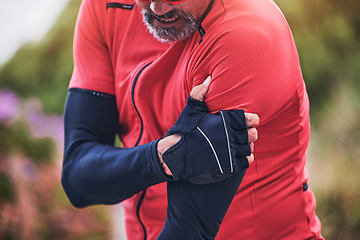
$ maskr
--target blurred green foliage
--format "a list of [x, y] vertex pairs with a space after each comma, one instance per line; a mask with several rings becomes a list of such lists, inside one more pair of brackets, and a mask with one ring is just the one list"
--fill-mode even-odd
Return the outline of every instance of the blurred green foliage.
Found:
[[0, 86], [5, 87], [14, 91], [24, 98], [35, 96], [41, 100], [45, 111], [48, 112], [62, 113], [64, 106], [67, 90], [68, 83], [71, 76], [73, 66], [72, 55], [72, 45], [73, 33], [77, 14], [81, 1], [79, 0], [70, 0], [67, 7], [60, 16], [55, 26], [50, 31], [42, 41], [24, 45], [14, 56], [11, 60], [4, 65], [0, 71]]
[[[299, 55], [304, 77], [310, 98], [312, 127], [312, 138], [309, 161], [316, 165], [310, 170], [310, 178], [315, 179], [312, 186], [317, 198], [317, 213], [322, 222], [324, 235], [328, 240], [337, 239], [351, 240], [360, 238], [360, 178], [358, 174], [360, 167], [359, 157], [360, 133], [360, 16], [359, 12], [360, 6], [360, 0], [292, 0], [275, 0], [284, 13], [293, 32]], [[62, 113], [67, 92], [67, 87], [73, 67], [72, 54], [72, 39], [75, 21], [81, 0], [70, 0], [69, 4], [54, 27], [41, 42], [27, 44], [21, 48], [13, 58], [0, 69], [0, 87], [5, 87], [14, 91], [24, 98], [35, 96], [42, 101], [45, 111], [49, 112]], [[11, 129], [7, 129], [0, 125], [0, 136], [9, 136], [7, 140], [1, 137], [0, 142], [0, 152], [5, 153], [17, 145], [25, 154], [38, 159], [50, 153], [41, 151], [41, 147], [45, 142], [30, 143], [31, 140], [20, 124], [15, 126]], [[10, 200], [14, 198], [14, 194], [11, 190], [11, 182], [0, 174], [0, 194], [6, 196]], [[62, 205], [67, 203], [64, 193], [59, 190], [55, 194]], [[44, 234], [53, 238], [51, 233]], [[95, 236], [91, 239], [99, 239]], [[40, 149], [35, 151], [30, 149]], [[330, 184], [325, 183], [330, 180]]]
[[17, 154], [21, 153], [25, 156], [30, 157], [34, 162], [39, 164], [52, 162], [54, 160], [53, 155], [55, 149], [55, 145], [54, 141], [50, 138], [36, 138], [32, 137], [27, 124], [20, 121], [8, 126], [0, 123], [0, 136], [7, 136], [0, 138], [0, 153], [7, 155], [13, 154]]
[[333, 1], [321, 0], [314, 1], [308, 0], [295, 1], [275, 0], [283, 11], [293, 31], [299, 54], [303, 72], [304, 78], [306, 82], [311, 103], [311, 115], [317, 125], [322, 114], [321, 109], [332, 103], [329, 100], [330, 94], [338, 90], [339, 85], [350, 85], [358, 91], [360, 90], [360, 83], [358, 80], [360, 77], [360, 19], [359, 15], [360, 1], [356, 0], [331, 0]]
[[309, 95], [311, 107], [312, 135], [309, 158], [310, 164], [310, 181], [313, 187], [317, 200], [317, 207], [316, 211], [322, 223], [322, 234], [329, 240], [345, 239], [344, 240], [360, 239], [360, 178], [358, 174], [360, 167], [359, 155], [360, 151], [360, 65], [360, 0], [334, 0], [330, 1], [322, 0], [313, 1], [309, 0], [294, 1], [282, 0], [275, 0], [283, 11], [292, 29], [297, 46], [304, 76]]
[[14, 202], [15, 198], [16, 198], [13, 184], [8, 176], [2, 173], [0, 173], [0, 197], [1, 195], [0, 202], [0, 206], [5, 202]]
[[323, 227], [322, 234], [329, 240], [336, 240], [340, 239], [345, 240], [352, 240], [360, 239], [360, 192], [355, 192], [343, 190], [339, 190], [326, 193], [317, 197], [317, 212], [321, 213], [321, 219]]

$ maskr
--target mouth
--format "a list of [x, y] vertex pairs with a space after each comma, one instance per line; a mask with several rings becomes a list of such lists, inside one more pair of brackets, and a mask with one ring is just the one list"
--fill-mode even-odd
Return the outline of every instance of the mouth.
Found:
[[176, 16], [169, 18], [160, 18], [156, 16], [154, 16], [154, 20], [156, 21], [156, 25], [158, 25], [158, 27], [165, 28], [172, 28], [178, 26], [178, 24], [181, 18], [180, 16]]

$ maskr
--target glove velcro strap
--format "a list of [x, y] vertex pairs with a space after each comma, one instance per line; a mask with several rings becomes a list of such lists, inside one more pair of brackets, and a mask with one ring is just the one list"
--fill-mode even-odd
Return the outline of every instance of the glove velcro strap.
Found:
[[174, 125], [167, 133], [167, 135], [170, 135], [176, 133], [185, 133], [190, 131], [194, 129], [198, 126], [199, 123], [207, 112], [207, 108], [204, 102], [199, 101], [194, 99], [190, 96], [187, 100], [187, 103]]

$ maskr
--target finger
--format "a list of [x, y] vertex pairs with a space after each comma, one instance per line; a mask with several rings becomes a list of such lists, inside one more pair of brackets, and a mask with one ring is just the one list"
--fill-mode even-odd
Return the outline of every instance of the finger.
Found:
[[252, 142], [250, 143], [249, 143], [251, 151], [252, 153], [254, 150], [254, 143]]
[[250, 165], [254, 160], [254, 156], [252, 153], [249, 157], [248, 155], [247, 158]]
[[259, 121], [259, 116], [257, 114], [251, 113], [245, 113], [245, 117], [247, 126], [249, 127], [253, 127], [258, 125], [260, 120]]
[[207, 94], [209, 87], [210, 82], [211, 80], [211, 76], [208, 76], [204, 82], [203, 83], [198, 85], [193, 88], [190, 94], [191, 97], [195, 99], [200, 101], [204, 101], [205, 99], [205, 95]]
[[202, 84], [208, 87], [209, 85], [211, 80], [211, 76], [208, 76]]
[[205, 81], [201, 84], [194, 87], [191, 92], [190, 95], [192, 97], [197, 100], [202, 101], [204, 101], [205, 97], [206, 93], [207, 94], [209, 86], [211, 80], [211, 76], [208, 76]]
[[158, 156], [160, 163], [162, 166], [164, 171], [167, 175], [172, 176], [171, 170], [168, 167], [164, 161], [162, 157], [164, 152], [172, 146], [176, 144], [181, 138], [181, 136], [177, 134], [172, 134], [160, 140], [157, 145], [157, 150]]
[[255, 142], [258, 138], [258, 132], [256, 128], [249, 128], [247, 129], [248, 133], [248, 142], [250, 143]]

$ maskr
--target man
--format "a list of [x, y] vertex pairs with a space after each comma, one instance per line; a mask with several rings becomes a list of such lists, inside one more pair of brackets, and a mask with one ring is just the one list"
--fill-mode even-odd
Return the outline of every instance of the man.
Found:
[[[320, 233], [320, 223], [315, 214], [315, 199], [307, 183], [307, 174], [304, 168], [310, 132], [308, 111], [309, 105], [296, 50], [289, 28], [283, 15], [271, 0], [108, 0], [84, 0], [79, 13], [74, 40], [74, 68], [65, 114], [66, 139], [62, 183], [74, 205], [81, 207], [93, 204], [112, 204], [122, 201], [125, 211], [127, 235], [129, 239], [213, 239], [260, 239], [323, 239]], [[239, 129], [237, 120], [241, 114], [231, 118], [231, 109], [241, 109], [258, 114], [262, 122], [257, 128], [260, 136], [254, 154], [256, 160], [250, 166], [239, 188], [246, 166], [242, 160], [236, 163], [237, 170], [232, 172], [232, 163], [227, 173], [215, 174], [211, 169], [198, 173], [196, 163], [202, 164], [210, 159], [204, 149], [197, 147], [198, 140], [193, 141], [184, 129], [193, 116], [203, 115], [193, 109], [203, 109], [200, 103], [187, 98], [194, 87], [199, 86], [191, 93], [192, 97], [202, 101], [205, 94], [205, 104], [210, 113], [205, 120], [216, 116], [219, 111], [227, 116], [226, 121], [235, 129]], [[111, 146], [115, 130], [119, 134], [124, 148], [116, 152]], [[156, 161], [160, 161], [166, 173], [173, 176], [162, 176], [157, 169]], [[208, 121], [200, 127], [212, 129], [207, 133], [218, 132]], [[246, 153], [243, 140], [237, 147], [242, 156]], [[200, 84], [210, 75], [211, 81], [208, 87]], [[183, 154], [176, 162], [177, 151]], [[193, 173], [191, 169], [184, 170], [189, 165], [195, 168]], [[192, 129], [199, 127], [197, 119]], [[196, 91], [206, 92], [197, 97]], [[160, 151], [155, 159], [154, 149]], [[169, 129], [168, 137], [162, 138]], [[251, 146], [255, 138], [249, 140]], [[194, 154], [197, 158], [190, 161]], [[235, 139], [241, 133], [233, 135]]]

